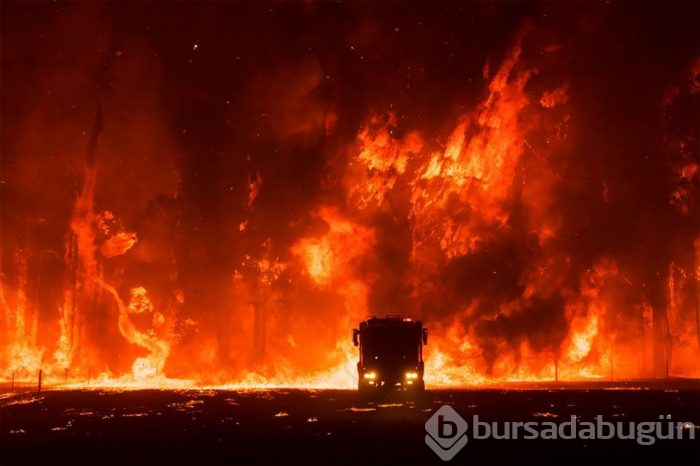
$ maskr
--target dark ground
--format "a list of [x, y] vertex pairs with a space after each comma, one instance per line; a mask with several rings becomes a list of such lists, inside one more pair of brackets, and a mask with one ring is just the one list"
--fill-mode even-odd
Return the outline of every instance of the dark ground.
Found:
[[[415, 402], [394, 398], [362, 403], [352, 391], [317, 390], [229, 391], [51, 391], [10, 396], [0, 399], [0, 465], [24, 464], [246, 464], [251, 463], [356, 464], [441, 464], [441, 460], [425, 444], [424, 422], [443, 404], [449, 403], [470, 422], [473, 414], [486, 421], [565, 421], [574, 413], [586, 422], [600, 414], [610, 421], [656, 421], [661, 414], [700, 425], [700, 385], [694, 382], [677, 385], [673, 388], [620, 386], [611, 389], [602, 387], [526, 388], [428, 391], [424, 400]], [[661, 440], [650, 446], [641, 446], [634, 440], [479, 440], [471, 438], [450, 464], [680, 464], [687, 465], [700, 464], [700, 431], [696, 440]]]

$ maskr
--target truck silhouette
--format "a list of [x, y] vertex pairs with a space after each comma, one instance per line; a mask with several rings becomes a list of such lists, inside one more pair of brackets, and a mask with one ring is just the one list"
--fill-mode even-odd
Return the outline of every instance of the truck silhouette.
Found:
[[358, 379], [358, 390], [360, 394], [376, 393], [383, 390], [399, 390], [422, 394], [425, 389], [424, 378], [423, 345], [427, 345], [428, 330], [424, 328], [421, 321], [416, 321], [396, 315], [389, 315], [383, 318], [373, 317], [360, 323], [358, 329], [353, 329], [353, 344], [359, 346]]

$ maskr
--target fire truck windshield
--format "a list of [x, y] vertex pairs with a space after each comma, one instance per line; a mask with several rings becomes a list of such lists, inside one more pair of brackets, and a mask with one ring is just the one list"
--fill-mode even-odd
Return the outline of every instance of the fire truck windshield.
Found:
[[414, 364], [419, 361], [419, 341], [414, 328], [410, 328], [395, 326], [383, 326], [379, 327], [366, 329], [362, 337], [362, 351], [365, 362], [376, 362], [380, 364], [383, 362], [404, 362]]

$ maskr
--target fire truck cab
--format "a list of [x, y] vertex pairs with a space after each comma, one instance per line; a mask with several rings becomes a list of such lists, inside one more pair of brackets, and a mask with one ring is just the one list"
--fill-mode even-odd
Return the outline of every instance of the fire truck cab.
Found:
[[424, 379], [423, 345], [427, 344], [428, 330], [424, 328], [421, 321], [416, 321], [396, 315], [389, 315], [383, 318], [373, 317], [360, 323], [358, 329], [353, 329], [353, 344], [359, 347], [358, 378], [358, 391], [362, 394], [377, 392], [381, 390], [398, 390], [422, 393], [425, 389]]

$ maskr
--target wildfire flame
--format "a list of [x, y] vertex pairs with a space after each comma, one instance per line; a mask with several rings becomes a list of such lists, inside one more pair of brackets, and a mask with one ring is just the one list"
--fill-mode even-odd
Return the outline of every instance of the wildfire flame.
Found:
[[[0, 376], [32, 384], [40, 369], [52, 386], [268, 388], [272, 387], [351, 388], [356, 385], [357, 352], [349, 331], [369, 315], [402, 314], [423, 320], [432, 335], [425, 351], [427, 385], [435, 387], [530, 381], [585, 380], [671, 376], [700, 377], [700, 231], [697, 200], [700, 177], [696, 132], [685, 123], [699, 94], [700, 59], [686, 65], [684, 74], [659, 93], [652, 113], [659, 123], [652, 157], [631, 161], [606, 150], [635, 132], [613, 131], [587, 102], [590, 82], [562, 74], [578, 43], [555, 43], [533, 23], [525, 23], [499, 62], [490, 56], [465, 86], [479, 97], [450, 96], [461, 111], [431, 105], [430, 114], [375, 97], [359, 112], [334, 85], [346, 62], [314, 59], [281, 70], [235, 54], [237, 65], [255, 70], [233, 115], [225, 112], [233, 96], [216, 103], [222, 121], [199, 123], [189, 107], [182, 118], [164, 114], [180, 104], [158, 100], [175, 92], [164, 83], [145, 38], [129, 43], [136, 61], [124, 65], [131, 52], [90, 55], [71, 83], [99, 73], [97, 111], [58, 128], [36, 122], [42, 134], [83, 134], [58, 158], [73, 190], [38, 200], [24, 212], [22, 197], [9, 198], [21, 212], [6, 216], [2, 246]], [[347, 54], [363, 62], [376, 60], [383, 52], [368, 46], [369, 30], [355, 36]], [[231, 126], [246, 113], [255, 114], [254, 123], [241, 123], [233, 149], [212, 136], [214, 128]], [[36, 182], [19, 171], [10, 173], [4, 193], [28, 193]], [[219, 98], [189, 90], [189, 72], [179, 74], [178, 91], [197, 102], [193, 109]], [[21, 126], [9, 156], [20, 161], [35, 132]], [[654, 186], [640, 188], [632, 178], [664, 169]], [[55, 148], [29, 146], [49, 158]], [[201, 41], [196, 58], [206, 57], [208, 44]], [[142, 76], [155, 76], [139, 94]], [[120, 114], [122, 102], [136, 102]], [[100, 53], [115, 47], [100, 43]]]

